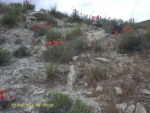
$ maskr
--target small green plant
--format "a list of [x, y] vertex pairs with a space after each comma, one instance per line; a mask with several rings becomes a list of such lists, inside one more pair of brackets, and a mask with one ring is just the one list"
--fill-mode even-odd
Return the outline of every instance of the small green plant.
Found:
[[44, 51], [43, 55], [44, 53], [44, 57], [45, 61], [55, 62], [56, 64], [56, 62], [61, 63], [66, 63], [72, 60], [72, 58], [74, 54], [74, 50], [69, 43], [69, 45], [64, 44], [64, 46], [62, 43], [61, 45], [54, 47], [52, 47], [45, 51]]
[[61, 11], [57, 11], [57, 7], [55, 5], [54, 8], [53, 6], [49, 12], [50, 14], [57, 18], [61, 18], [59, 19], [66, 17], [68, 17], [68, 15], [60, 12]]
[[47, 40], [49, 41], [58, 40], [56, 39], [60, 38], [61, 34], [60, 32], [52, 30], [48, 31], [46, 33]]
[[72, 101], [70, 97], [68, 97], [70, 96], [65, 94], [59, 93], [53, 93], [52, 96], [52, 102], [56, 107], [57, 105], [57, 107], [59, 110], [64, 109], [66, 111], [67, 111], [71, 108], [72, 104]]
[[84, 21], [83, 20], [79, 15], [77, 10], [75, 9], [74, 9], [71, 15], [71, 19], [70, 17], [71, 21], [72, 22], [76, 22], [80, 23]]
[[15, 42], [15, 44], [21, 44], [22, 43], [22, 39], [16, 39]]
[[8, 6], [4, 5], [6, 4], [0, 3], [0, 13], [4, 13], [8, 10]]
[[17, 18], [15, 10], [8, 10], [4, 15], [2, 20], [4, 24], [5, 24], [11, 27], [15, 25], [16, 23]]
[[74, 27], [72, 31], [71, 29], [71, 31], [66, 33], [66, 37], [65, 35], [66, 40], [71, 40], [75, 38], [83, 35], [83, 30], [82, 32], [81, 27], [82, 26], [78, 25]]
[[76, 99], [75, 103], [72, 108], [72, 113], [91, 113], [91, 111], [89, 107], [79, 99]]
[[30, 53], [27, 47], [26, 46], [22, 46], [20, 47], [15, 51], [13, 53], [15, 57], [25, 57], [30, 55]]
[[96, 52], [101, 52], [102, 50], [102, 45], [101, 40], [96, 40], [92, 41], [90, 46], [90, 50], [94, 50]]
[[142, 37], [141, 37], [135, 32], [131, 32], [133, 33], [126, 33], [122, 35], [120, 43], [121, 43], [123, 44], [119, 46], [119, 47], [120, 52], [132, 52], [138, 50], [139, 52], [140, 47], [139, 49], [140, 44], [144, 41], [142, 41]]
[[53, 78], [57, 77], [58, 70], [56, 65], [51, 63], [49, 63], [46, 68], [47, 72], [46, 70], [47, 74], [47, 78], [50, 79], [55, 79]]
[[4, 50], [0, 48], [0, 64], [8, 60], [10, 53], [9, 51], [5, 50]]
[[98, 81], [107, 79], [106, 70], [107, 69], [102, 69], [97, 65], [95, 66], [93, 66], [90, 71], [91, 73], [92, 78], [93, 77]]

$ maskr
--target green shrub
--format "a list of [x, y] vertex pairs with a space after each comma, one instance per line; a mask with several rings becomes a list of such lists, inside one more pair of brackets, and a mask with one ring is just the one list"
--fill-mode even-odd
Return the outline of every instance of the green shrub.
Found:
[[21, 44], [22, 43], [22, 39], [16, 39], [15, 42], [15, 44]]
[[71, 40], [77, 37], [82, 36], [83, 32], [80, 27], [80, 25], [78, 25], [74, 27], [73, 30], [70, 31], [66, 33], [65, 39], [67, 40]]
[[61, 33], [60, 32], [51, 30], [46, 32], [46, 36], [48, 41], [53, 41], [58, 39], [59, 37], [60, 39]]
[[143, 41], [141, 36], [135, 32], [131, 32], [133, 33], [126, 33], [121, 36], [121, 41], [119, 42], [123, 44], [120, 46], [119, 47], [119, 51], [123, 53], [124, 52], [128, 52], [139, 51], [140, 50], [140, 46]]
[[150, 30], [147, 30], [144, 37], [149, 43], [150, 45]]
[[78, 12], [74, 10], [71, 15], [70, 20], [72, 22], [76, 22], [80, 23], [84, 21], [83, 20], [79, 15]]
[[4, 5], [6, 4], [0, 3], [0, 13], [4, 13], [8, 10], [8, 6]]
[[47, 72], [46, 70], [47, 74], [47, 78], [50, 79], [55, 79], [53, 78], [57, 77], [58, 69], [57, 71], [57, 66], [55, 64], [49, 63], [46, 68]]
[[4, 15], [2, 20], [4, 24], [5, 24], [11, 27], [15, 25], [16, 24], [16, 20], [17, 18], [15, 10], [8, 10]]
[[68, 17], [68, 15], [60, 12], [61, 11], [57, 11], [57, 9], [55, 5], [54, 8], [53, 6], [49, 12], [50, 14], [57, 18], [60, 18], [61, 19], [65, 17]]
[[24, 7], [28, 10], [34, 10], [35, 6], [36, 5], [32, 4], [28, 3], [30, 4], [24, 4], [23, 7]]
[[53, 93], [52, 96], [52, 103], [56, 106], [58, 107], [56, 108], [60, 109], [58, 110], [65, 109], [65, 111], [69, 110], [70, 109], [72, 105], [72, 101], [70, 97], [68, 97], [70, 96], [65, 94], [59, 93]]
[[71, 61], [75, 51], [69, 43], [69, 45], [63, 44], [65, 45], [60, 44], [62, 45], [58, 45], [57, 47], [52, 47], [45, 51], [44, 52], [43, 54], [44, 56], [45, 61], [48, 61], [56, 63], [56, 62], [59, 63], [66, 63], [70, 61]]
[[79, 99], [78, 98], [75, 102], [75, 103], [72, 109], [72, 113], [91, 113], [91, 112], [90, 108]]
[[93, 77], [98, 81], [107, 79], [106, 70], [107, 69], [102, 69], [97, 65], [93, 67], [92, 67], [90, 71], [92, 77]]
[[69, 95], [64, 94], [60, 93], [55, 93], [51, 94], [51, 93], [47, 95], [44, 95], [44, 98], [47, 99], [48, 99], [48, 103], [50, 103], [54, 105], [55, 106], [51, 108], [51, 107], [46, 108], [42, 108], [41, 112], [44, 113], [69, 113], [70, 111], [70, 109], [72, 105], [72, 100], [69, 96]]
[[[39, 29], [36, 29], [36, 32], [35, 30], [33, 36], [35, 37], [39, 37], [45, 35], [47, 31], [46, 28], [43, 27]], [[49, 34], [48, 33], [48, 35], [49, 35]]]
[[[48, 24], [48, 25], [57, 26], [57, 22], [55, 18], [51, 15], [49, 16], [46, 16], [45, 22], [46, 20]], [[49, 15], [49, 13], [47, 14]]]
[[102, 45], [101, 40], [96, 40], [92, 41], [90, 46], [90, 50], [94, 50], [96, 52], [101, 52], [102, 50]]
[[77, 38], [71, 41], [71, 43], [72, 47], [76, 50], [76, 54], [78, 54], [82, 52], [82, 50], [86, 48], [87, 46], [86, 41], [81, 38], [83, 37], [77, 37]]
[[8, 60], [10, 53], [9, 51], [5, 50], [4, 50], [0, 48], [0, 64]]
[[30, 53], [27, 47], [26, 46], [22, 46], [20, 47], [15, 51], [13, 53], [15, 57], [25, 57], [30, 55]]

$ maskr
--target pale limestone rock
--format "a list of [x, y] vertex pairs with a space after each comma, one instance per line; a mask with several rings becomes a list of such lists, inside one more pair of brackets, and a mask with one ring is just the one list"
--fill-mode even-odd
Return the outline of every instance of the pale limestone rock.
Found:
[[135, 113], [147, 113], [146, 109], [145, 108], [142, 104], [138, 103], [137, 102], [136, 107]]
[[150, 95], [150, 91], [146, 89], [142, 89], [140, 90], [143, 94]]
[[116, 104], [116, 108], [121, 112], [122, 110], [124, 113], [127, 106], [127, 104], [125, 103], [121, 103], [123, 104]]
[[128, 106], [127, 107], [125, 111], [125, 113], [133, 113], [135, 109], [135, 105], [132, 104]]
[[101, 91], [102, 92], [103, 91], [103, 87], [101, 86], [97, 86], [96, 89], [97, 91]]
[[99, 57], [94, 59], [96, 59], [96, 60], [104, 62], [109, 62], [109, 60], [104, 58]]
[[115, 87], [115, 90], [118, 95], [122, 94], [122, 89], [118, 87]]

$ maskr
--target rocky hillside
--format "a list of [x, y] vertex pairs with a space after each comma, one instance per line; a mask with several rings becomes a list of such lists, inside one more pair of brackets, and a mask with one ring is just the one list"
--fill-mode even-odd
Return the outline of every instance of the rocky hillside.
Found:
[[[1, 46], [0, 55], [0, 113], [150, 113], [150, 56], [149, 47], [150, 43], [145, 38], [150, 38], [148, 34], [145, 30], [137, 29], [134, 32], [140, 33], [135, 35], [134, 33], [130, 36], [128, 31], [133, 30], [129, 25], [125, 27], [124, 32], [119, 33], [115, 31], [113, 34], [107, 31], [102, 27], [97, 26], [93, 24], [88, 24], [84, 22], [79, 22], [69, 21], [73, 19], [64, 15], [59, 16], [58, 13], [50, 13], [43, 10], [36, 12], [32, 10], [28, 10], [24, 13], [20, 13], [17, 17], [17, 21], [15, 25], [9, 24], [4, 20], [5, 13], [0, 13], [0, 48]], [[146, 36], [148, 37], [141, 37]]]

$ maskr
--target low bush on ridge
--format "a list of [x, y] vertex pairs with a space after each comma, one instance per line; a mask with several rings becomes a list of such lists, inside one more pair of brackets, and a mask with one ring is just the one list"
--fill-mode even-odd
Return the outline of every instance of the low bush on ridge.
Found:
[[2, 22], [10, 27], [14, 26], [16, 24], [17, 18], [15, 10], [8, 10], [4, 15], [2, 21]]
[[53, 79], [57, 77], [58, 70], [57, 69], [57, 65], [52, 63], [50, 63], [46, 66], [47, 78], [49, 79]]
[[138, 32], [131, 28], [129, 24], [123, 29], [123, 33], [121, 35], [119, 43], [120, 43], [119, 47], [119, 51], [122, 53], [132, 52], [137, 51], [144, 51], [149, 49], [150, 47], [150, 41], [148, 41], [149, 33], [149, 31], [148, 31], [145, 33]]
[[69, 112], [74, 113], [91, 113], [90, 107], [88, 106], [82, 101], [78, 98], [74, 101], [71, 99], [69, 95], [60, 93], [51, 93], [47, 95], [44, 95], [44, 98], [47, 99], [48, 104], [52, 104], [55, 106], [51, 107], [41, 107], [40, 111], [46, 113], [71, 113]]
[[4, 50], [0, 48], [0, 64], [1, 64], [8, 60], [9, 58], [10, 52], [6, 50]]

